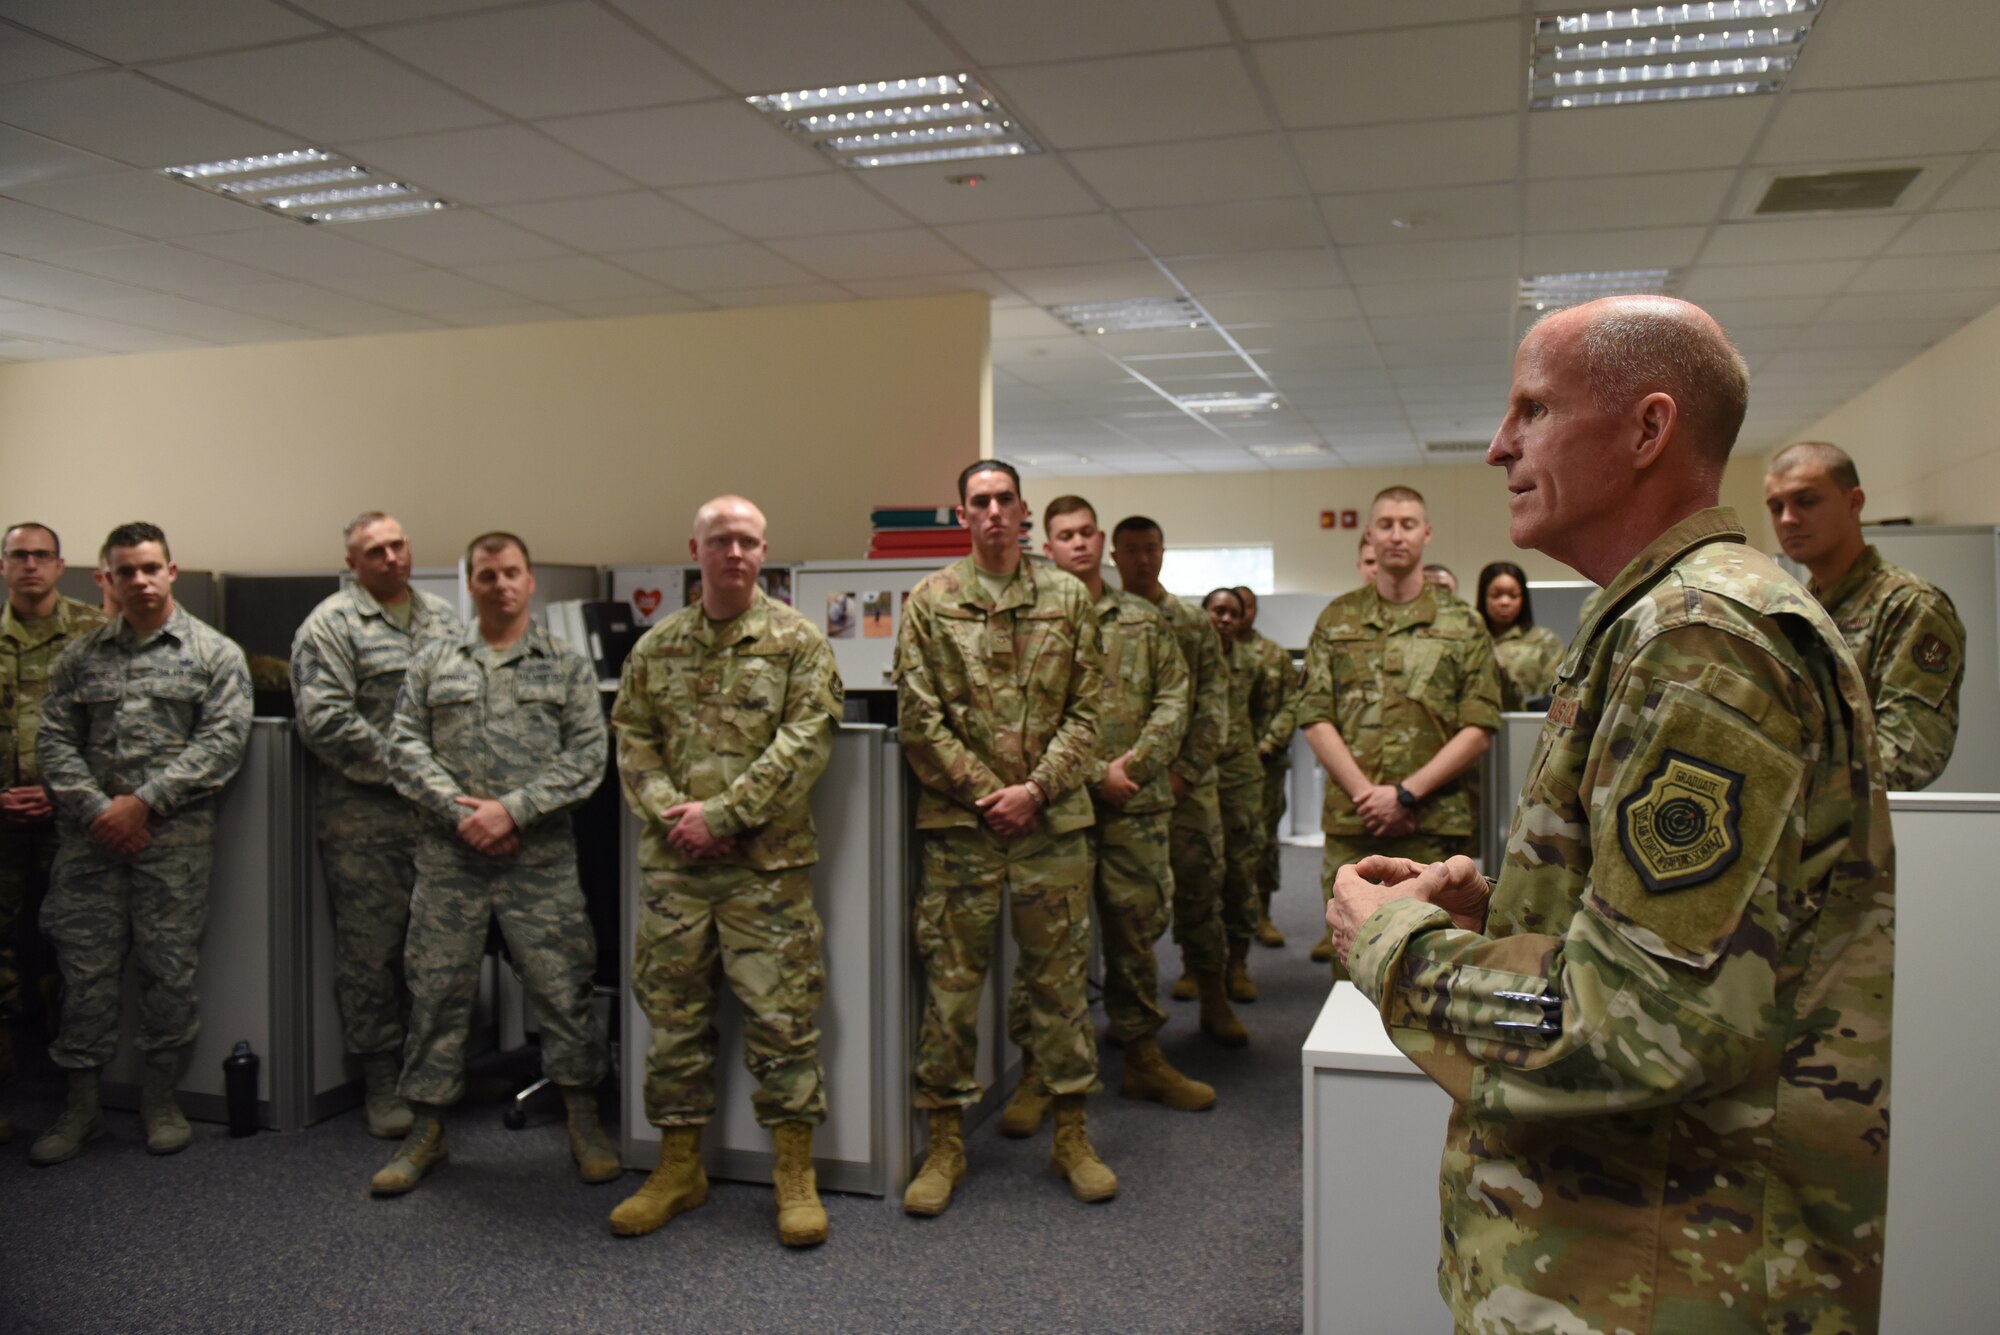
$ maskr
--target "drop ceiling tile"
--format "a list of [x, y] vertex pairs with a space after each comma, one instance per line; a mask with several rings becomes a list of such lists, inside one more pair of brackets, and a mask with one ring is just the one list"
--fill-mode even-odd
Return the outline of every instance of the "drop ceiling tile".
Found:
[[566, 256], [493, 265], [465, 266], [458, 270], [464, 275], [534, 300], [568, 306], [578, 301], [618, 299], [658, 291], [657, 284], [591, 256]]
[[1374, 339], [1367, 321], [1352, 316], [1311, 321], [1302, 321], [1236, 331], [1239, 341], [1250, 355], [1263, 362], [1278, 353], [1338, 347], [1372, 347]]
[[111, 159], [73, 149], [41, 136], [0, 124], [0, 190], [11, 190], [16, 186], [55, 178], [107, 174], [119, 171], [122, 165]]
[[1831, 295], [1845, 287], [1864, 268], [1861, 261], [1823, 261], [1755, 266], [1700, 266], [1690, 273], [1679, 295], [1697, 303], [1759, 297]]
[[131, 233], [82, 221], [17, 201], [0, 198], [0, 252], [25, 257], [45, 256], [72, 250], [105, 247], [133, 242], [138, 239]]
[[251, 231], [220, 233], [185, 238], [173, 244], [281, 276], [316, 282], [328, 276], [402, 272], [419, 267], [418, 260], [363, 244], [338, 228], [325, 226], [266, 227]]
[[712, 83], [603, 8], [586, 2], [482, 13], [385, 28], [370, 34], [369, 40], [415, 66], [493, 106], [522, 118], [577, 114], [698, 99], [720, 93]]
[[637, 191], [497, 207], [489, 210], [496, 217], [576, 249], [595, 253], [726, 242], [735, 239], [730, 232], [652, 191]]
[[1883, 258], [1870, 262], [1851, 283], [1850, 290], [1854, 292], [1900, 291], [1965, 287], [1990, 287], [2000, 283], [2000, 253]]
[[393, 308], [426, 315], [520, 305], [522, 295], [444, 269], [431, 268], [390, 275], [355, 275], [328, 279], [325, 284], [362, 300]]
[[1379, 351], [1371, 341], [1343, 345], [1327, 344], [1275, 350], [1257, 353], [1256, 360], [1266, 372], [1275, 376], [1291, 377], [1301, 374], [1321, 375], [1330, 372], [1364, 372], [1378, 369], [1381, 363]]
[[1030, 220], [1010, 220], [946, 225], [936, 229], [945, 239], [979, 263], [992, 268], [1113, 262], [1140, 258], [1142, 254], [1129, 233], [1115, 218], [1104, 213]]
[[1517, 287], [1515, 276], [1464, 280], [1439, 281], [1432, 279], [1417, 282], [1371, 285], [1358, 291], [1361, 308], [1370, 316], [1389, 316], [1491, 312], [1498, 313], [1512, 310], [1516, 301]]
[[672, 193], [673, 200], [745, 236], [761, 239], [906, 227], [908, 219], [860, 185], [860, 173], [838, 172], [768, 181], [686, 188]]
[[901, 0], [843, 0], [837, 5], [818, 0], [771, 0], [755, 5], [716, 4], [711, 0], [616, 0], [616, 5], [686, 59], [738, 93], [751, 94], [821, 85], [937, 74], [962, 68], [964, 60]]
[[1551, 233], [1527, 236], [1522, 243], [1521, 267], [1525, 275], [1679, 267], [1692, 263], [1709, 229], [1701, 227], [1627, 229], [1597, 232]]
[[1704, 309], [1733, 336], [1739, 331], [1770, 329], [1798, 328], [1814, 321], [1828, 305], [1826, 299], [1818, 296], [1802, 297], [1774, 297], [1704, 302]]
[[1512, 236], [1454, 241], [1410, 241], [1373, 245], [1343, 246], [1340, 253], [1352, 281], [1358, 286], [1425, 279], [1446, 280], [1516, 273], [1516, 242]]
[[1444, 186], [1511, 181], [1516, 177], [1519, 154], [1517, 118], [1512, 115], [1305, 131], [1291, 137], [1312, 191], [1322, 194]]
[[[1910, 221], [1905, 215], [1861, 218], [1788, 221], [1759, 220], [1724, 224], [1714, 229], [1701, 253], [1702, 263], [1726, 265], [1869, 257], [1875, 254]], [[2000, 245], [1989, 241], [1989, 248]]]
[[1007, 307], [1003, 303], [1024, 311], [1032, 309], [1022, 297], [997, 276], [989, 273], [957, 273], [949, 274], [903, 276], [875, 279], [846, 280], [843, 285], [857, 296], [873, 299], [893, 299], [961, 292], [984, 292], [994, 299], [993, 307], [996, 312]]
[[1132, 368], [1153, 379], [1193, 373], [1253, 374], [1216, 330], [1185, 328], [1180, 329], [1138, 331], [1089, 336], [1088, 343], [1109, 357], [1131, 360]]
[[1801, 90], [1837, 86], [1874, 85], [2000, 76], [2000, 9], [1984, 0], [1906, 0], [1902, 3], [1836, 6], [1817, 23], [1790, 85]]
[[632, 182], [522, 125], [500, 125], [364, 142], [347, 146], [355, 157], [382, 172], [420, 184], [457, 203], [500, 204], [613, 192], [629, 187]]
[[1319, 196], [1318, 205], [1335, 242], [1343, 246], [1411, 240], [1448, 240], [1513, 235], [1520, 213], [1520, 190], [1512, 184]]
[[1972, 286], [1916, 291], [1854, 293], [1838, 297], [1827, 304], [1819, 319], [1827, 323], [1945, 319], [1968, 320], [1983, 314], [2000, 304], [2000, 285]]
[[1571, 231], [1604, 228], [1653, 227], [1711, 223], [1721, 216], [1735, 175], [1734, 171], [1709, 171], [1532, 180], [1525, 188], [1525, 221], [1528, 231]]
[[1977, 158], [1953, 184], [1942, 192], [1934, 207], [1941, 209], [2000, 207], [2000, 153], [1990, 153]]
[[838, 285], [825, 283], [805, 283], [768, 287], [704, 290], [696, 294], [718, 307], [731, 309], [769, 306], [835, 303], [851, 301], [852, 295]]
[[893, 278], [912, 274], [961, 272], [967, 265], [967, 258], [925, 229], [907, 228], [895, 230], [788, 239], [771, 242], [771, 248], [824, 278], [833, 280]]
[[320, 30], [313, 23], [264, 0], [190, 0], [184, 3], [162, 4], [152, 0], [8, 0], [5, 16], [14, 22], [118, 63], [132, 63], [308, 36]]
[[[948, 164], [926, 164], [868, 170], [863, 176], [867, 186], [919, 221], [933, 224], [1065, 215], [1095, 210], [1099, 203], [1073, 179], [1057, 155], [1043, 154], [1016, 158]], [[970, 174], [983, 178], [975, 185], [957, 184], [957, 179]]]
[[1270, 124], [1251, 81], [1234, 49], [1215, 49], [1016, 67], [994, 77], [997, 93], [1046, 144], [1065, 149], [1173, 140], [1269, 130]]
[[999, 276], [1032, 301], [1042, 306], [1181, 295], [1170, 279], [1153, 264], [1141, 262], [1004, 270]]
[[1900, 348], [1905, 349], [1928, 347], [1962, 326], [1962, 321], [1946, 319], [1922, 321], [1883, 321], [1832, 323], [1802, 330], [1789, 342], [1788, 349]]
[[1485, 313], [1450, 315], [1391, 316], [1373, 318], [1368, 324], [1375, 337], [1384, 346], [1434, 340], [1441, 342], [1502, 339], [1511, 344], [1512, 319], [1509, 313]]
[[1278, 291], [1214, 297], [1204, 300], [1203, 304], [1212, 317], [1233, 330], [1241, 326], [1243, 337], [1260, 341], [1268, 337], [1270, 331], [1257, 327], [1350, 318], [1360, 311], [1354, 290], [1342, 287], [1287, 291]]
[[1033, 307], [1006, 311], [996, 311], [991, 315], [990, 334], [995, 341], [1009, 339], [1076, 339], [1082, 341], [1068, 325], [1042, 310]]
[[333, 336], [437, 328], [439, 321], [298, 282], [273, 282], [217, 290], [209, 296], [214, 305], [308, 327]]
[[1127, 211], [1121, 216], [1127, 224], [1156, 255], [1171, 256], [1306, 248], [1323, 244], [1326, 235], [1309, 202], [1295, 198], [1178, 206]]
[[262, 281], [266, 275], [254, 268], [159, 242], [66, 253], [55, 261], [63, 267], [186, 297], [199, 297], [217, 287]]
[[301, 227], [306, 225], [187, 186], [152, 172], [129, 170], [110, 175], [51, 179], [10, 188], [9, 196], [54, 211], [155, 239], [266, 227]]
[[831, 161], [736, 100], [543, 121], [542, 128], [559, 140], [647, 185], [667, 187], [807, 174], [832, 170]]
[[285, 136], [127, 72], [108, 70], [10, 86], [3, 113], [8, 123], [73, 147], [136, 166], [153, 168], [295, 147]]
[[1983, 148], [2000, 127], [2000, 79], [1968, 82], [1821, 92], [1796, 92], [1784, 100], [1756, 155], [1758, 162], [1828, 161], [1969, 152]]
[[1116, 148], [1077, 150], [1066, 155], [1071, 166], [1114, 208], [1134, 208], [1299, 195], [1302, 181], [1282, 138], [1270, 133]]
[[0, 26], [0, 84], [57, 76], [96, 68], [102, 63], [88, 55], [69, 49], [17, 28]]
[[51, 341], [0, 337], [0, 360], [9, 362], [59, 360], [100, 355], [94, 350], [77, 345]]
[[684, 291], [697, 292], [764, 286], [813, 283], [817, 276], [757, 243], [736, 242], [727, 244], [629, 252], [608, 256], [622, 268], [630, 269]]
[[441, 266], [505, 262], [566, 254], [563, 245], [481, 212], [462, 208], [405, 218], [395, 218], [344, 225], [342, 234], [369, 245], [428, 264]]
[[1535, 178], [1609, 175], [1629, 170], [1635, 163], [1657, 172], [1735, 166], [1744, 160], [1774, 106], [1773, 98], [1750, 96], [1689, 102], [1533, 112], [1528, 115], [1528, 174]]
[[1101, 370], [1104, 358], [1089, 341], [1077, 335], [1066, 333], [1060, 336], [995, 339], [992, 344], [991, 356], [995, 364], [1012, 366], [1028, 363], [1039, 366], [1052, 362], [1086, 363]]
[[493, 327], [574, 319], [570, 312], [552, 306], [536, 303], [501, 307], [482, 307], [468, 310], [437, 312], [436, 317], [446, 325], [456, 328]]
[[1933, 212], [1914, 220], [1884, 252], [1894, 256], [1944, 254], [2000, 250], [2000, 208]]
[[1343, 0], [1335, 5], [1324, 0], [1232, 0], [1231, 6], [1244, 33], [1252, 40], [1399, 27], [1413, 22], [1434, 23], [1518, 15], [1520, 7], [1516, 0], [1428, 0], [1417, 10], [1405, 0]]
[[148, 73], [200, 97], [286, 129], [303, 140], [324, 144], [465, 127], [495, 122], [500, 116], [348, 37], [328, 37], [156, 66]]
[[651, 294], [601, 300], [564, 303], [566, 308], [578, 315], [589, 318], [613, 318], [690, 312], [707, 308], [708, 304], [693, 296], [660, 289]]
[[206, 341], [99, 318], [50, 309], [14, 311], [0, 320], [0, 335], [22, 334], [78, 344], [108, 352], [131, 353], [208, 346]]
[[1331, 248], [1175, 260], [1170, 267], [1183, 284], [1198, 297], [1302, 288], [1344, 286], [1343, 273]]
[[218, 344], [282, 341], [319, 336], [317, 331], [298, 325], [239, 313], [170, 295], [160, 295], [105, 305], [92, 312], [104, 317]]
[[1077, 4], [1072, 0], [1013, 0], [1001, 7], [982, 0], [927, 0], [926, 7], [982, 67], [1222, 44], [1232, 39], [1210, 0], [1097, 0], [1090, 4]]
[[15, 301], [40, 305], [85, 310], [110, 301], [136, 299], [152, 294], [143, 288], [27, 259], [0, 258], [0, 291]]
[[506, 4], [509, 0], [292, 0], [296, 7], [308, 11], [342, 27], [352, 28], [474, 10], [496, 8]]
[[1379, 123], [1419, 118], [1510, 113], [1521, 104], [1522, 26], [1518, 18], [1259, 44], [1251, 48], [1283, 125], [1292, 128]]

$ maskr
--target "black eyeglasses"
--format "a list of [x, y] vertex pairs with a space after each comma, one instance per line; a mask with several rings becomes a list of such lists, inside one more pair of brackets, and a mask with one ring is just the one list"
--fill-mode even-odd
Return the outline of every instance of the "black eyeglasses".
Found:
[[58, 553], [44, 549], [16, 549], [5, 553], [6, 562], [17, 564], [38, 563], [48, 563], [58, 559]]

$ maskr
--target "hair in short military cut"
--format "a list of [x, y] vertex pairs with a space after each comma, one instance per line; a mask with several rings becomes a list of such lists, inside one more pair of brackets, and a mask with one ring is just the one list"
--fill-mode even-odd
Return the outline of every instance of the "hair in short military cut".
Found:
[[1412, 487], [1398, 484], [1386, 487], [1377, 493], [1371, 502], [1370, 509], [1371, 517], [1375, 508], [1385, 501], [1414, 502], [1423, 508], [1427, 521], [1428, 517], [1428, 505], [1422, 493]]
[[983, 472], [1003, 472], [1012, 480], [1017, 498], [1023, 494], [1021, 478], [1014, 466], [1002, 460], [989, 458], [975, 461], [960, 472], [957, 484], [960, 503], [964, 504], [967, 498], [967, 487], [971, 478]]
[[343, 540], [350, 547], [354, 541], [354, 535], [361, 529], [375, 522], [390, 518], [386, 513], [378, 510], [369, 510], [357, 515], [347, 523], [343, 530]]
[[1780, 476], [1804, 467], [1818, 467], [1842, 490], [1851, 491], [1861, 486], [1858, 472], [1851, 456], [1837, 445], [1822, 441], [1799, 441], [1788, 445], [1773, 457], [1767, 469], [1766, 476]]
[[37, 521], [23, 521], [8, 526], [0, 535], [0, 546], [4, 546], [5, 540], [9, 539], [19, 530], [31, 528], [38, 529], [49, 534], [57, 557], [61, 558], [61, 540], [59, 534], [48, 525]]
[[1094, 523], [1097, 519], [1095, 510], [1089, 501], [1079, 495], [1068, 494], [1058, 497], [1048, 503], [1044, 510], [1043, 518], [1044, 534], [1050, 533], [1056, 518], [1078, 512], [1089, 512]]
[[1718, 466], [1729, 458], [1748, 408], [1749, 372], [1746, 362], [1725, 333], [1697, 307], [1671, 298], [1631, 297], [1607, 301], [1583, 331], [1579, 343], [1587, 384], [1598, 409], [1611, 414], [1628, 410], [1646, 395], [1660, 391], [1672, 398], [1692, 442]]
[[100, 552], [100, 564], [108, 567], [110, 551], [117, 548], [130, 548], [148, 542], [158, 543], [166, 560], [171, 562], [173, 558], [164, 531], [157, 525], [142, 521], [135, 521], [119, 525], [110, 531]]
[[475, 552], [483, 552], [490, 555], [497, 555], [511, 546], [519, 550], [525, 566], [532, 572], [534, 568], [533, 559], [525, 542], [518, 536], [508, 531], [491, 531], [474, 538], [467, 546], [465, 558], [469, 572]]
[[1115, 527], [1112, 534], [1112, 540], [1114, 547], [1120, 539], [1128, 534], [1158, 533], [1164, 538], [1163, 530], [1157, 521], [1142, 515], [1133, 515], [1120, 520]]

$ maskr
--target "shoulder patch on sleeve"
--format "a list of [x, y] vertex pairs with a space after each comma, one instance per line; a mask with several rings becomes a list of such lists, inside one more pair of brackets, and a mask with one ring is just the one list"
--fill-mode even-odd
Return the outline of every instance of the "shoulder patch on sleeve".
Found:
[[1912, 648], [1912, 659], [1915, 665], [1924, 672], [1936, 674], [1945, 672], [1951, 664], [1952, 655], [1949, 647], [1939, 634], [1932, 632], [1922, 636]]
[[1648, 893], [1657, 895], [1687, 889], [1715, 878], [1735, 862], [1742, 852], [1740, 818], [1743, 773], [1669, 749], [1639, 787], [1619, 804], [1619, 837], [1630, 864]]

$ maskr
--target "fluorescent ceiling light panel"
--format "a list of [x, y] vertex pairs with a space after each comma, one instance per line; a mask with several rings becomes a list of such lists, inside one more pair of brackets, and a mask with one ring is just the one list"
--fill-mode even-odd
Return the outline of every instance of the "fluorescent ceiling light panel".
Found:
[[[406, 182], [387, 179], [341, 154], [316, 148], [305, 148], [269, 154], [166, 168], [163, 174], [205, 191], [306, 223], [347, 222], [416, 215], [449, 208], [450, 204], [430, 191]], [[311, 168], [303, 171], [277, 170], [298, 165]]]
[[1206, 314], [1192, 299], [1184, 298], [1146, 298], [1118, 301], [1060, 305], [1049, 308], [1051, 314], [1082, 334], [1101, 334], [1181, 329], [1198, 329], [1211, 326]]
[[1777, 92], [1795, 64], [1823, 0], [1717, 0], [1713, 3], [1661, 5], [1538, 15], [1530, 77], [1531, 110], [1549, 110]]
[[165, 174], [185, 179], [202, 179], [220, 176], [233, 176], [251, 172], [271, 171], [285, 167], [331, 160], [335, 155], [319, 149], [308, 148], [263, 155], [228, 159], [166, 168]]
[[968, 73], [873, 81], [747, 96], [748, 105], [829, 155], [836, 163], [856, 170], [921, 163], [1027, 155], [1042, 150], [1004, 107]]
[[1262, 458], [1285, 458], [1321, 455], [1329, 452], [1325, 446], [1315, 443], [1303, 442], [1294, 444], [1278, 445], [1253, 445], [1249, 447], [1251, 453]]
[[1521, 279], [1518, 290], [1519, 304], [1522, 308], [1538, 311], [1555, 310], [1608, 296], [1642, 294], [1663, 295], [1671, 293], [1678, 285], [1680, 276], [1677, 270], [1660, 268], [1618, 271], [1587, 271], [1538, 275]]
[[1277, 409], [1281, 406], [1278, 395], [1273, 392], [1241, 393], [1230, 391], [1212, 391], [1178, 396], [1173, 401], [1182, 408], [1202, 415], [1243, 414]]

